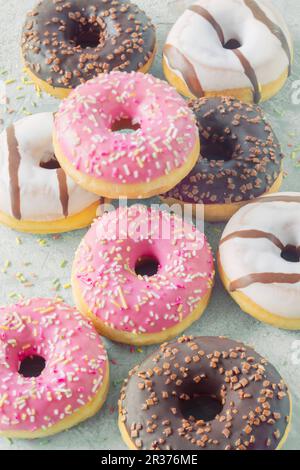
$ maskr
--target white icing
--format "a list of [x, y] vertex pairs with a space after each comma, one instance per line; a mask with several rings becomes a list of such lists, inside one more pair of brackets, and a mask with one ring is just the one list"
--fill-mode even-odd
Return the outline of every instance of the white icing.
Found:
[[[63, 210], [60, 198], [59, 184], [56, 171], [40, 167], [40, 163], [49, 161], [53, 155], [52, 135], [53, 127], [53, 113], [39, 113], [17, 121], [14, 125], [21, 160], [18, 174], [19, 178], [21, 210], [22, 219], [33, 221], [50, 221], [64, 218]], [[12, 216], [10, 189], [10, 180], [8, 166], [9, 160], [7, 138], [7, 133], [5, 129], [0, 135], [0, 211]], [[82, 189], [71, 179], [67, 176], [68, 195], [69, 193], [68, 215], [75, 215], [97, 201], [99, 197]]]
[[[239, 60], [233, 52], [223, 47], [215, 30], [207, 20], [193, 11], [187, 9], [177, 21], [169, 33], [166, 43], [176, 47], [193, 65], [204, 92], [219, 91], [227, 89], [251, 87], [252, 86]], [[222, 28], [226, 42], [231, 39], [238, 39], [242, 45], [239, 49], [248, 60], [255, 71], [259, 84], [265, 85], [278, 79], [287, 68], [289, 64], [288, 58], [278, 38], [261, 22], [256, 19], [249, 8], [245, 5], [244, 0], [198, 0], [192, 4], [201, 6], [209, 12]], [[273, 22], [277, 24], [285, 34], [292, 51], [292, 40], [287, 26], [281, 14], [277, 11], [269, 0], [255, 0], [259, 6]], [[182, 74], [177, 70], [171, 70], [183, 80]]]
[[[277, 273], [300, 274], [300, 262], [288, 262], [281, 257], [281, 249], [270, 241], [262, 238], [258, 239], [243, 239], [237, 237], [224, 242], [220, 246], [220, 260], [224, 271], [231, 282], [247, 275], [255, 273]], [[258, 230], [270, 233], [276, 236], [284, 246], [291, 245], [300, 247], [300, 203], [294, 202], [275, 202], [261, 203], [257, 202], [246, 205], [235, 214], [225, 228], [222, 239], [235, 232], [243, 230]], [[287, 318], [300, 318], [300, 283], [292, 284], [269, 284], [255, 283], [245, 288], [239, 289], [257, 304], [271, 313]], [[300, 193], [278, 193], [268, 197], [280, 196], [278, 197], [291, 196], [300, 197]]]

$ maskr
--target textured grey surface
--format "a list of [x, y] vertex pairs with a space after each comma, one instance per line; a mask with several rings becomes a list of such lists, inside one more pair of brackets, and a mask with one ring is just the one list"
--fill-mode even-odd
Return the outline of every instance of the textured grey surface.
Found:
[[[66, 301], [73, 303], [70, 289], [65, 288], [69, 282], [70, 268], [75, 250], [85, 232], [81, 231], [64, 235], [59, 238], [22, 235], [0, 226], [0, 304], [15, 302], [18, 296], [51, 295], [60, 294]], [[218, 279], [212, 300], [204, 316], [187, 332], [202, 335], [226, 335], [253, 345], [277, 367], [291, 387], [294, 404], [292, 430], [284, 449], [300, 449], [300, 361], [293, 361], [293, 343], [300, 340], [300, 332], [291, 332], [276, 329], [258, 322], [241, 312], [223, 289]], [[95, 417], [69, 431], [48, 439], [44, 439], [33, 442], [0, 440], [0, 449], [71, 449], [75, 448], [94, 449], [124, 449], [118, 430], [116, 407], [120, 384], [131, 366], [141, 361], [152, 348], [144, 348], [140, 351], [106, 341], [111, 363], [111, 388], [108, 400], [102, 411]], [[29, 112], [57, 109], [57, 101], [45, 95], [38, 99], [32, 86], [21, 84], [22, 69], [19, 50], [20, 32], [25, 12], [35, 4], [35, 0], [0, 0], [0, 86], [3, 90], [3, 81], [16, 79], [16, 82], [7, 85], [8, 103], [0, 104], [0, 119], [6, 124]], [[286, 156], [285, 165], [286, 175], [283, 190], [300, 190], [300, 99], [297, 105], [297, 81], [300, 77], [300, 0], [272, 0], [282, 10], [291, 29], [295, 43], [295, 63], [292, 77], [279, 95], [263, 106], [282, 144]], [[138, 0], [135, 2], [145, 9], [157, 25], [160, 49], [152, 70], [153, 75], [162, 77], [161, 64], [161, 50], [166, 34], [186, 4], [193, 2], [182, 0]], [[222, 225], [210, 225], [206, 224], [206, 233], [215, 251], [222, 229]], [[54, 287], [57, 278], [61, 284], [61, 288], [55, 292]], [[60, 267], [63, 260], [68, 262], [65, 267]], [[26, 277], [27, 282], [22, 281], [21, 273]]]

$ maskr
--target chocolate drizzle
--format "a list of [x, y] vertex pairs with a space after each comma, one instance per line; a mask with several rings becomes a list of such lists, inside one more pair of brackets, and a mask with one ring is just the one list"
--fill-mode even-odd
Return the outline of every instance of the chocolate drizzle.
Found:
[[225, 42], [225, 39], [223, 31], [220, 25], [219, 24], [209, 12], [209, 11], [199, 5], [193, 5], [189, 7], [189, 11], [190, 10], [196, 13], [201, 16], [209, 22], [215, 30], [219, 38], [219, 39], [223, 46], [224, 46]]
[[291, 74], [292, 59], [292, 55], [290, 46], [288, 41], [284, 33], [281, 28], [277, 24], [273, 23], [271, 19], [269, 19], [265, 13], [260, 7], [255, 0], [244, 0], [246, 6], [251, 10], [253, 14], [256, 19], [264, 24], [269, 29], [271, 33], [277, 37], [281, 44], [283, 49], [288, 57], [289, 65], [288, 73]]
[[190, 91], [197, 97], [204, 97], [204, 92], [195, 70], [192, 64], [176, 47], [168, 44], [166, 44], [163, 51], [164, 55], [167, 59], [169, 66], [174, 70], [180, 71]]
[[68, 215], [68, 208], [69, 198], [67, 182], [67, 178], [65, 173], [63, 169], [60, 168], [56, 170], [56, 172], [57, 176], [59, 185], [60, 199], [64, 216], [67, 217]]
[[[291, 410], [287, 388], [276, 369], [251, 348], [233, 340], [216, 337], [199, 337], [186, 336], [164, 344], [150, 355], [143, 363], [132, 370], [122, 389], [119, 403], [120, 407], [120, 420], [134, 445], [138, 450], [273, 450], [277, 448], [286, 431]], [[218, 400], [220, 406], [215, 417], [207, 421], [193, 414], [186, 416], [184, 410], [187, 404], [199, 403], [202, 397], [210, 396]]]
[[232, 233], [225, 237], [220, 241], [220, 245], [224, 244], [224, 243], [233, 239], [239, 238], [248, 239], [261, 239], [261, 238], [269, 240], [271, 242], [281, 250], [285, 248], [283, 244], [276, 236], [271, 233], [266, 232], [259, 230], [240, 230], [242, 231], [237, 231]]
[[247, 275], [240, 278], [231, 282], [229, 287], [229, 291], [233, 292], [237, 290], [245, 288], [255, 283], [268, 284], [278, 283], [279, 284], [294, 284], [300, 282], [300, 274], [294, 273], [253, 273], [248, 275]]
[[[259, 103], [261, 98], [261, 94], [259, 85], [256, 74], [248, 59], [244, 55], [239, 49], [233, 49], [232, 51], [236, 56], [240, 62], [243, 68], [246, 75], [250, 81], [252, 85], [253, 89], [253, 99], [254, 103]], [[198, 5], [193, 5], [188, 9], [200, 15], [209, 22], [216, 32], [223, 47], [225, 46], [225, 38], [224, 33], [221, 26], [213, 17], [208, 10]]]
[[7, 131], [8, 156], [9, 176], [10, 180], [10, 184], [11, 206], [12, 214], [16, 219], [20, 220], [21, 218], [20, 187], [19, 184], [19, 170], [21, 158], [18, 146], [18, 142], [16, 138], [14, 124], [13, 126], [8, 127], [6, 133]]
[[[270, 190], [280, 175], [283, 156], [277, 139], [259, 107], [245, 103], [230, 97], [218, 97], [214, 98], [204, 98], [191, 101], [190, 105], [196, 116], [201, 146], [201, 154], [196, 165], [188, 176], [175, 187], [167, 193], [166, 197], [193, 204], [225, 204], [254, 201]], [[268, 198], [258, 199], [267, 202]]]
[[253, 102], [258, 104], [261, 99], [261, 95], [260, 88], [257, 78], [256, 74], [249, 61], [239, 49], [235, 49], [231, 51], [236, 55], [236, 56], [239, 60], [243, 68], [246, 75], [250, 81], [252, 85], [253, 89]]

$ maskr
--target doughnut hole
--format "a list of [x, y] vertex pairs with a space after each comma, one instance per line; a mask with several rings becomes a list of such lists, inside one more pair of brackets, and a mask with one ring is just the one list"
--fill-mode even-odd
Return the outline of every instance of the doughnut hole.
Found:
[[190, 420], [202, 420], [206, 422], [209, 422], [214, 420], [216, 416], [220, 414], [223, 408], [221, 401], [215, 396], [209, 395], [193, 395], [190, 400], [182, 401], [180, 403], [180, 409], [181, 413], [185, 419]]
[[233, 38], [231, 39], [230, 39], [222, 46], [226, 49], [232, 50], [239, 49], [242, 45], [239, 40]]
[[192, 421], [202, 420], [205, 422], [209, 422], [214, 420], [216, 416], [222, 412], [224, 405], [224, 401], [221, 397], [221, 388], [222, 384], [212, 376], [201, 380], [199, 384], [189, 382], [189, 380], [185, 383], [180, 391], [182, 397], [178, 402], [178, 406], [183, 418]]
[[21, 360], [18, 372], [21, 375], [26, 378], [29, 378], [36, 377], [40, 376], [44, 369], [46, 365], [46, 361], [45, 360], [42, 356], [36, 355], [29, 355], [31, 356], [27, 356]]
[[229, 140], [225, 139], [219, 142], [217, 141], [211, 142], [213, 141], [201, 138], [201, 153], [202, 157], [209, 161], [229, 161], [233, 158], [233, 154], [234, 150], [232, 144]]
[[136, 275], [146, 277], [151, 277], [157, 274], [159, 270], [160, 264], [159, 260], [153, 255], [145, 255], [147, 256], [142, 256], [138, 258], [135, 264], [135, 271]]
[[80, 17], [77, 21], [74, 18], [73, 21], [72, 27], [70, 30], [69, 42], [76, 47], [83, 49], [92, 48], [103, 47], [107, 37], [107, 33], [105, 25], [97, 21], [93, 18], [84, 18]]
[[282, 250], [281, 255], [281, 256], [285, 261], [295, 263], [300, 262], [300, 249], [295, 246], [291, 245], [288, 245]]
[[61, 167], [55, 155], [53, 154], [50, 159], [45, 161], [41, 161], [39, 166], [44, 169], [51, 170], [53, 170], [61, 168]]
[[135, 124], [131, 118], [119, 118], [121, 119], [116, 119], [112, 124], [111, 128], [112, 132], [127, 133], [133, 133], [137, 131], [137, 130], [141, 128], [140, 124], [136, 123]]

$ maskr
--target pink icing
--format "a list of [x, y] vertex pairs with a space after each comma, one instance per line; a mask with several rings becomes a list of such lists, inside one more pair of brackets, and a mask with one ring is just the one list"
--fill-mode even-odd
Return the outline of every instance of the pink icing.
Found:
[[[38, 298], [5, 307], [0, 307], [0, 428], [1, 432], [16, 431], [29, 431], [46, 430], [91, 401], [100, 390], [107, 370], [107, 355], [100, 339], [92, 325], [81, 316], [76, 310], [61, 302], [47, 299]], [[38, 355], [44, 358], [46, 362], [46, 366], [39, 377], [24, 378], [19, 372], [20, 363], [24, 358], [33, 355]]]
[[[63, 154], [76, 169], [92, 177], [119, 184], [146, 182], [168, 174], [183, 165], [187, 160], [197, 141], [197, 129], [194, 116], [183, 98], [179, 96], [175, 90], [166, 83], [152, 76], [138, 73], [113, 72], [109, 74], [104, 74], [78, 87], [61, 105], [55, 119], [55, 133]], [[127, 134], [111, 131], [112, 123], [125, 118], [141, 126], [135, 132]]]
[[[190, 314], [212, 286], [214, 275], [214, 266], [212, 252], [204, 235], [180, 218], [167, 212], [154, 210], [140, 205], [136, 205], [129, 208], [123, 207], [111, 212], [96, 220], [82, 241], [75, 257], [74, 265], [77, 281], [85, 302], [94, 315], [107, 325], [115, 329], [139, 334], [148, 333], [158, 333], [179, 323]], [[159, 263], [158, 273], [150, 277], [137, 276], [135, 269], [137, 260], [145, 256], [155, 258]], [[167, 231], [171, 224], [172, 229], [170, 238]]]

